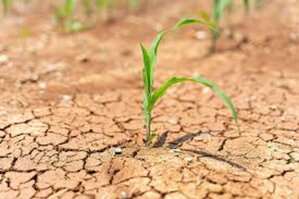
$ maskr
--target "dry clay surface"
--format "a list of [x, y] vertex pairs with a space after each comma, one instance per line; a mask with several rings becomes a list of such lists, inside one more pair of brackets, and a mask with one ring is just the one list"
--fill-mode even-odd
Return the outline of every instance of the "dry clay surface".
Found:
[[[143, 147], [142, 90], [139, 77], [140, 69], [140, 61], [137, 43], [120, 54], [111, 46], [122, 46], [132, 38], [115, 37], [114, 44], [102, 40], [103, 49], [95, 51], [102, 56], [97, 61], [92, 50], [82, 57], [74, 59], [78, 54], [85, 53], [84, 49], [73, 47], [82, 45], [80, 34], [72, 36], [56, 35], [52, 32], [46, 35], [34, 35], [41, 43], [13, 41], [8, 41], [9, 36], [1, 33], [2, 38], [6, 39], [0, 53], [7, 55], [8, 59], [1, 62], [0, 71], [1, 90], [0, 97], [0, 198], [110, 198], [145, 198], [152, 199], [165, 198], [169, 199], [200, 198], [299, 198], [299, 105], [298, 32], [292, 32], [295, 36], [276, 31], [281, 26], [291, 31], [299, 30], [298, 1], [274, 1], [265, 11], [259, 11], [258, 17], [248, 19], [248, 28], [252, 28], [249, 42], [242, 45], [240, 49], [225, 50], [201, 59], [196, 58], [198, 50], [194, 41], [186, 36], [177, 44], [174, 38], [169, 38], [160, 51], [170, 51], [179, 61], [185, 58], [172, 47], [184, 52], [185, 45], [196, 46], [186, 51], [194, 55], [187, 58], [191, 65], [185, 69], [175, 65], [162, 67], [163, 57], [158, 70], [157, 85], [174, 74], [183, 75], [196, 75], [201, 74], [212, 79], [231, 96], [239, 111], [239, 120], [240, 132], [236, 129], [230, 113], [220, 100], [209, 90], [193, 84], [185, 84], [172, 88], [155, 109], [153, 127], [159, 137], [152, 148]], [[290, 21], [271, 21], [277, 10]], [[86, 39], [89, 48], [97, 48], [93, 44], [102, 42]], [[113, 154], [114, 147], [122, 147], [122, 154]], [[135, 30], [139, 36], [145, 33], [139, 26]], [[111, 68], [107, 67], [105, 56], [111, 60]], [[115, 60], [128, 62], [130, 67], [122, 65]], [[76, 37], [80, 44], [69, 45]], [[95, 33], [91, 31], [83, 34], [85, 38]], [[181, 6], [180, 1], [175, 1], [174, 6]], [[5, 25], [12, 28], [13, 21]], [[120, 28], [124, 35], [128, 29]], [[200, 48], [207, 46], [204, 41]], [[254, 22], [266, 23], [258, 25]], [[170, 58], [165, 55], [165, 60]]]

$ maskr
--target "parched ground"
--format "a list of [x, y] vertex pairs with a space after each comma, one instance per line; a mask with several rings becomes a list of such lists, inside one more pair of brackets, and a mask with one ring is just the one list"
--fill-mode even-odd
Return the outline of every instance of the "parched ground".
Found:
[[[239, 111], [240, 134], [236, 128], [229, 112], [220, 100], [209, 90], [194, 84], [185, 84], [172, 88], [155, 109], [153, 127], [160, 136], [152, 148], [143, 147], [143, 140], [141, 64], [138, 42], [149, 43], [157, 30], [171, 25], [180, 16], [189, 16], [191, 11], [198, 11], [193, 1], [167, 0], [156, 3], [156, 7], [128, 17], [118, 18], [110, 24], [102, 24], [89, 31], [72, 35], [60, 34], [52, 30], [51, 13], [48, 7], [41, 7], [38, 13], [26, 11], [9, 17], [1, 22], [0, 40], [0, 198], [146, 198], [150, 199], [215, 198], [299, 198], [299, 192], [299, 2], [295, 0], [274, 0], [259, 10], [253, 11], [250, 16], [244, 17], [242, 13], [237, 13], [233, 25], [236, 40], [221, 39], [218, 53], [211, 55], [207, 54], [209, 39], [199, 40], [194, 38], [195, 31], [207, 31], [195, 26], [168, 37], [162, 44], [156, 75], [156, 86], [173, 76], [204, 76], [211, 79], [231, 96]], [[122, 147], [122, 155], [113, 153], [113, 147]], [[29, 27], [32, 33], [24, 38], [23, 32]]]

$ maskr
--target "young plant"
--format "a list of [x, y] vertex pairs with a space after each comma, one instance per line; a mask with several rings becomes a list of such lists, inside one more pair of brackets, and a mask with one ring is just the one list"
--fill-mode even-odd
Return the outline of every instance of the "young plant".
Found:
[[56, 22], [59, 28], [60, 28], [66, 32], [76, 32], [81, 31], [87, 28], [82, 22], [74, 20], [73, 18], [76, 5], [76, 0], [65, 0], [65, 2], [63, 6], [57, 8], [55, 14], [55, 16]]
[[215, 52], [216, 48], [217, 41], [219, 37], [220, 33], [219, 29], [219, 23], [226, 9], [232, 8], [232, 4], [231, 0], [214, 0], [213, 3], [212, 13], [211, 15], [209, 14], [205, 11], [201, 11], [200, 14], [201, 18], [205, 20], [206, 24], [207, 22], [209, 26], [212, 26], [216, 28], [210, 29], [211, 34], [212, 42], [210, 49], [211, 54], [212, 53]]
[[153, 89], [154, 85], [154, 74], [158, 51], [159, 45], [164, 36], [169, 33], [177, 29], [187, 25], [196, 24], [203, 25], [209, 27], [209, 29], [214, 30], [216, 26], [211, 26], [211, 24], [203, 20], [191, 19], [187, 19], [178, 22], [173, 28], [163, 31], [157, 34], [152, 44], [148, 49], [141, 45], [141, 51], [142, 49], [144, 67], [143, 68], [142, 74], [145, 93], [143, 101], [143, 108], [146, 136], [146, 144], [149, 145], [151, 144], [155, 136], [151, 129], [152, 117], [152, 112], [158, 100], [162, 98], [166, 92], [168, 88], [177, 83], [189, 81], [198, 83], [208, 87], [215, 92], [217, 96], [221, 98], [231, 111], [234, 119], [237, 125], [237, 112], [229, 97], [222, 92], [219, 88], [210, 81], [202, 77], [173, 77], [157, 89], [155, 90]]

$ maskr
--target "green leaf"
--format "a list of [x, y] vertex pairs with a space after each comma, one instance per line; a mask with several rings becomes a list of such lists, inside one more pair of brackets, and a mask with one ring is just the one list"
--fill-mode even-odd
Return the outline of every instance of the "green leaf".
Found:
[[143, 61], [144, 65], [143, 70], [143, 80], [145, 88], [146, 96], [147, 98], [151, 96], [150, 95], [152, 91], [152, 85], [151, 68], [151, 64], [149, 54], [148, 52], [142, 44], [140, 44], [143, 56]]
[[71, 17], [73, 14], [75, 9], [76, 1], [77, 0], [66, 0], [65, 5], [65, 11], [68, 17]]
[[103, 8], [107, 8], [109, 4], [109, 0], [96, 0], [96, 3], [98, 7]]
[[180, 28], [188, 25], [192, 25], [195, 24], [207, 26], [208, 28], [212, 30], [216, 30], [216, 27], [213, 22], [212, 24], [210, 20], [205, 20], [189, 19], [185, 19], [183, 20], [178, 22], [175, 26], [176, 28]]
[[209, 14], [209, 13], [204, 10], [201, 10], [203, 11], [199, 11], [201, 12], [199, 13], [201, 18], [206, 21], [210, 21], [211, 19], [211, 18]]
[[214, 20], [218, 22], [221, 18], [223, 14], [226, 7], [230, 4], [231, 0], [214, 0], [213, 15]]
[[203, 20], [191, 19], [186, 19], [179, 21], [175, 26], [167, 30], [162, 31], [157, 34], [151, 46], [150, 47], [148, 54], [149, 56], [149, 62], [150, 74], [149, 74], [151, 85], [155, 84], [154, 83], [154, 77], [153, 79], [154, 74], [157, 57], [158, 49], [161, 42], [165, 35], [177, 29], [188, 25], [197, 24], [206, 26], [213, 31], [216, 31], [217, 29], [215, 23], [209, 22]]
[[182, 27], [189, 25], [197, 24], [202, 25], [208, 27], [210, 31], [215, 32], [219, 31], [216, 29], [218, 29], [217, 25], [213, 19], [210, 19], [210, 17], [206, 15], [206, 16], [203, 17], [204, 20], [190, 19], [186, 19], [181, 21], [177, 23], [175, 27], [181, 28]]
[[206, 79], [201, 77], [195, 78], [175, 77], [173, 77], [164, 84], [158, 89], [155, 91], [152, 97], [150, 104], [150, 108], [152, 109], [157, 101], [165, 94], [168, 88], [177, 83], [188, 81], [196, 82], [208, 87], [213, 91], [215, 92], [217, 96], [221, 98], [231, 111], [234, 119], [237, 125], [238, 114], [236, 109], [232, 103], [229, 97], [222, 92], [217, 86], [210, 81]]
[[246, 13], [250, 12], [249, 11], [249, 6], [250, 6], [249, 2], [250, 4], [249, 0], [243, 0], [243, 2], [245, 9]]
[[2, 0], [3, 11], [4, 15], [7, 15], [7, 13], [11, 4], [11, 0]]
[[156, 35], [156, 36], [150, 48], [150, 52], [152, 53], [152, 56], [156, 56], [157, 54], [158, 49], [161, 41], [166, 34], [172, 30], [171, 28], [170, 30], [166, 30], [162, 31]]

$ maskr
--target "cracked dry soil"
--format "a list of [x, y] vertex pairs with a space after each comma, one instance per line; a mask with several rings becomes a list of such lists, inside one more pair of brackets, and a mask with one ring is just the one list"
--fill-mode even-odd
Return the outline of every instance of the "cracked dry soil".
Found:
[[[241, 133], [237, 132], [229, 112], [220, 101], [208, 90], [193, 84], [179, 85], [168, 92], [167, 99], [161, 101], [155, 111], [153, 127], [160, 136], [153, 148], [143, 148], [142, 143], [143, 133], [140, 73], [140, 59], [138, 41], [150, 41], [155, 32], [148, 25], [140, 24], [132, 18], [119, 19], [111, 25], [103, 25], [87, 32], [71, 35], [56, 34], [47, 21], [52, 17], [49, 8], [41, 8], [47, 15], [42, 18], [40, 13], [27, 13], [2, 23], [1, 40], [0, 52], [10, 58], [0, 65], [0, 198], [108, 198], [165, 198], [170, 199], [195, 198], [299, 198], [299, 192], [299, 50], [298, 45], [299, 39], [299, 1], [273, 0], [270, 4], [241, 21], [236, 21], [236, 31], [247, 35], [250, 41], [231, 49], [228, 44], [221, 46], [218, 53], [204, 57], [209, 41], [197, 41], [188, 34], [194, 29], [181, 33], [180, 39], [171, 36], [163, 43], [157, 71], [157, 85], [174, 75], [203, 75], [212, 79], [231, 96], [239, 111]], [[194, 8], [194, 2], [174, 0], [170, 5], [165, 0], [159, 9], [147, 11], [145, 21], [157, 21], [162, 15], [167, 19], [162, 25], [172, 24], [178, 13]], [[33, 27], [34, 33], [31, 37], [24, 39], [12, 33], [18, 31], [17, 18], [22, 18], [21, 25]], [[122, 147], [122, 155], [112, 155], [112, 147]], [[169, 12], [165, 14], [164, 9], [167, 4]], [[278, 11], [282, 17], [276, 20]]]

